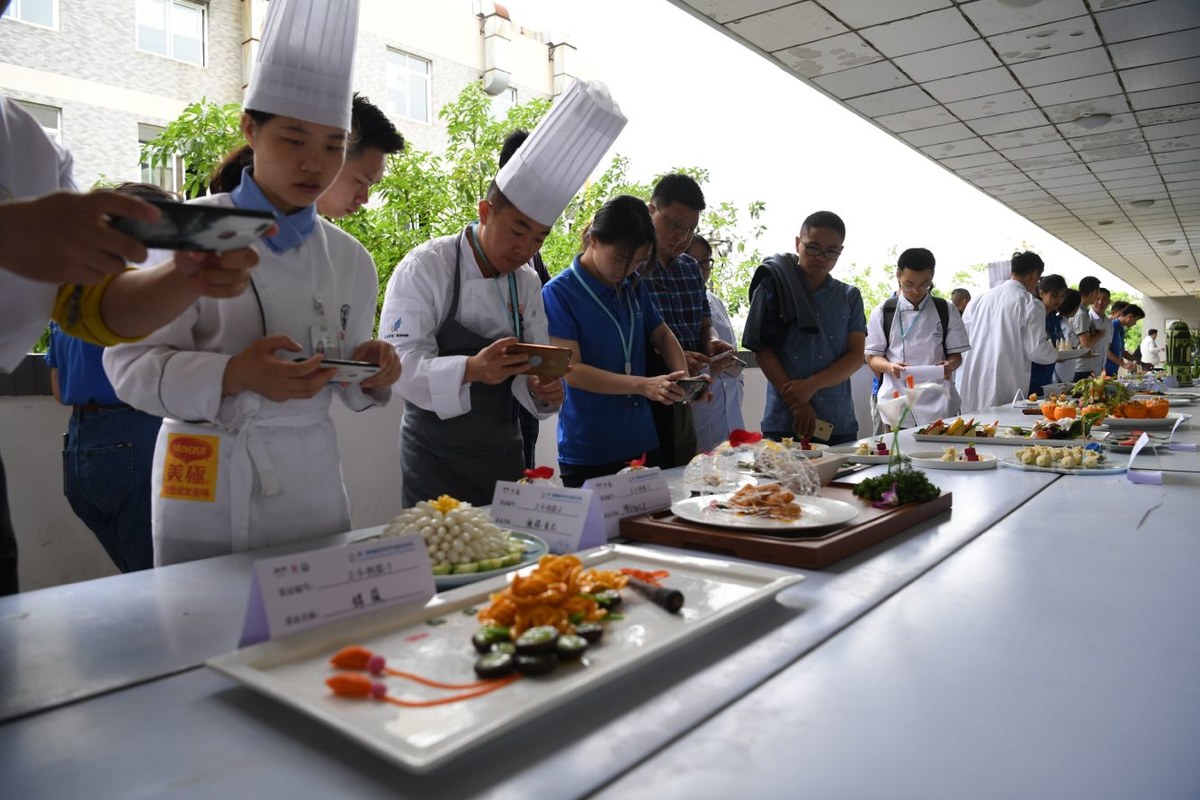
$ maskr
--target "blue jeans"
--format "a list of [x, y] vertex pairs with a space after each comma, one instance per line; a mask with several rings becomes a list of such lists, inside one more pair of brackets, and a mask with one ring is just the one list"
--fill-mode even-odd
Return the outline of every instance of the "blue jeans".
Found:
[[130, 408], [114, 408], [73, 413], [64, 439], [63, 460], [64, 493], [73, 511], [93, 532], [115, 565], [124, 573], [153, 567], [153, 547], [151, 533], [151, 471], [155, 445], [161, 419]]

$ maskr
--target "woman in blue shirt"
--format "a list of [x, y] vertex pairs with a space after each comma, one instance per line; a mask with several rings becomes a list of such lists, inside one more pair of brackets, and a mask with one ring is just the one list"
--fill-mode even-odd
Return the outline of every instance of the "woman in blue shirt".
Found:
[[[649, 402], [672, 404], [684, 395], [674, 382], [688, 375], [684, 352], [649, 296], [648, 287], [630, 276], [646, 264], [656, 263], [655, 232], [645, 201], [623, 194], [601, 206], [582, 238], [584, 250], [571, 265], [542, 289], [552, 344], [573, 350], [572, 370], [566, 377], [566, 397], [559, 415], [558, 444], [560, 473], [565, 486], [580, 486], [586, 479], [616, 473], [630, 460], [647, 454], [647, 465], [656, 465], [658, 443]], [[646, 377], [646, 343], [654, 345], [672, 373]]]

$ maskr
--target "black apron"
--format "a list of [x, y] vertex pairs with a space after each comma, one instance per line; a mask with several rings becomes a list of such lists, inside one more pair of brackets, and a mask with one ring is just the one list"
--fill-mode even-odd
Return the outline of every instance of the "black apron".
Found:
[[[486, 505], [492, 502], [495, 484], [499, 480], [514, 481], [522, 477], [524, 466], [523, 443], [520, 430], [514, 419], [512, 387], [513, 377], [495, 386], [473, 381], [470, 387], [471, 411], [450, 419], [440, 419], [437, 414], [410, 403], [406, 404], [400, 444], [404, 508], [445, 494], [476, 505]], [[436, 334], [439, 356], [473, 356], [493, 341], [470, 330], [457, 321], [461, 287], [461, 236], [456, 244], [452, 297], [448, 314]]]

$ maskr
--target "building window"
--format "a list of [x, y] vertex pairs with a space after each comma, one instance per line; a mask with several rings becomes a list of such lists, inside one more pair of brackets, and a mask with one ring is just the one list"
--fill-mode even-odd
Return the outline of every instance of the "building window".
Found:
[[494, 119], [503, 119], [507, 114], [509, 110], [518, 104], [517, 89], [510, 87], [491, 98], [491, 112]]
[[31, 24], [51, 28], [57, 28], [57, 0], [14, 0], [7, 17]]
[[430, 96], [430, 62], [402, 52], [388, 49], [387, 54], [386, 74], [387, 96], [387, 110], [392, 115], [427, 123], [430, 118], [429, 100]]
[[61, 116], [61, 108], [19, 100], [14, 101], [35, 119], [50, 138], [58, 144], [62, 145]]
[[136, 0], [136, 13], [137, 46], [139, 50], [199, 65], [204, 65], [204, 45], [205, 11], [203, 6], [183, 0]]
[[[184, 166], [181, 157], [175, 155], [169, 164], [154, 166], [144, 162], [140, 165], [142, 182], [152, 184], [172, 193], [181, 193], [184, 180]], [[161, 127], [139, 123], [138, 128], [139, 149], [159, 136], [163, 131]]]

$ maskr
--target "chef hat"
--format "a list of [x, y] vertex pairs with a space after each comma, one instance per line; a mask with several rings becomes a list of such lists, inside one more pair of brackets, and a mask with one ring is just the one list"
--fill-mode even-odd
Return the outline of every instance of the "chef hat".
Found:
[[553, 105], [548, 114], [495, 177], [497, 187], [517, 209], [540, 224], [552, 226], [620, 133], [627, 121], [603, 83], [576, 81]]
[[278, 114], [349, 131], [351, 127], [352, 77], [359, 14], [359, 0], [270, 0], [261, 42], [245, 100], [246, 109]]

